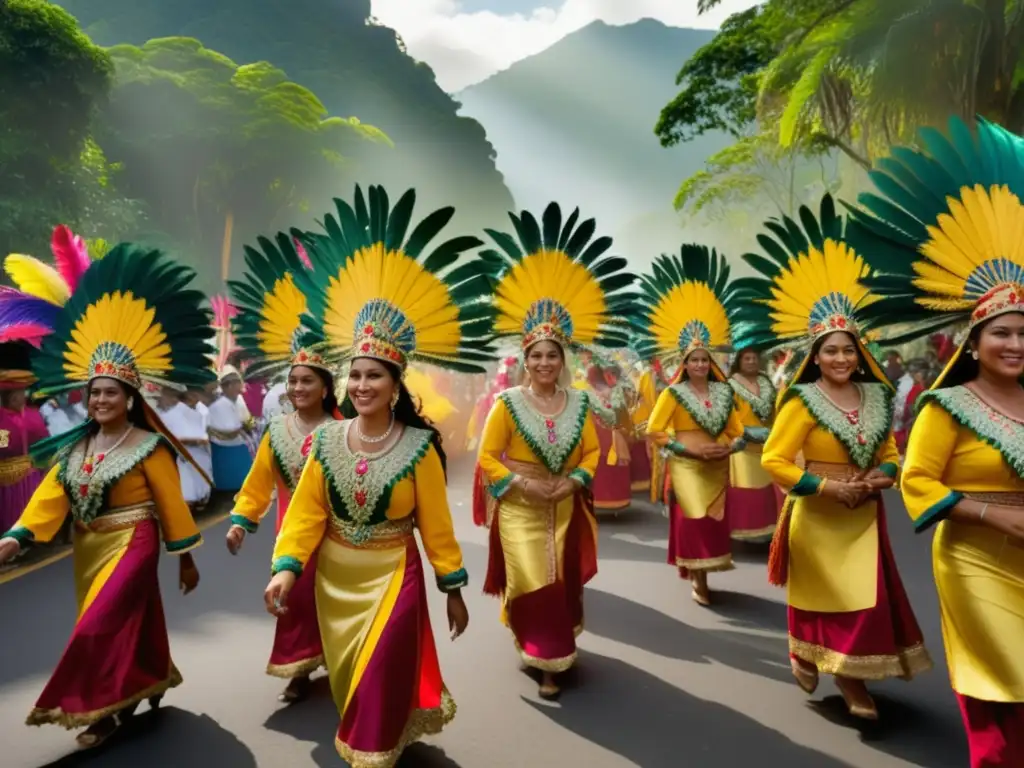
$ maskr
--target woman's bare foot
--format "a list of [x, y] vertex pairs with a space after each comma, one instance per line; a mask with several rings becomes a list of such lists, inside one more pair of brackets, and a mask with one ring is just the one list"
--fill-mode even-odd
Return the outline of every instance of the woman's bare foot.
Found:
[[553, 673], [547, 672], [542, 672], [542, 680], [538, 692], [540, 697], [544, 699], [555, 699], [560, 693], [560, 689], [555, 681]]
[[118, 720], [113, 716], [108, 716], [90, 726], [76, 737], [76, 741], [81, 749], [92, 749], [98, 747], [117, 731], [119, 724]]
[[801, 659], [791, 657], [791, 666], [793, 674], [800, 688], [809, 695], [813, 694], [817, 689], [819, 681], [819, 676], [817, 667]]
[[878, 712], [874, 701], [870, 695], [863, 680], [854, 679], [840, 676], [836, 676], [835, 681], [844, 699], [850, 714], [861, 719], [872, 720], [878, 720]]
[[280, 701], [286, 703], [295, 703], [303, 700], [308, 696], [311, 683], [308, 675], [293, 678], [283, 692], [278, 696]]
[[702, 606], [709, 607], [711, 603], [710, 594], [707, 582], [707, 573], [704, 571], [693, 571], [691, 574], [692, 596], [693, 600]]

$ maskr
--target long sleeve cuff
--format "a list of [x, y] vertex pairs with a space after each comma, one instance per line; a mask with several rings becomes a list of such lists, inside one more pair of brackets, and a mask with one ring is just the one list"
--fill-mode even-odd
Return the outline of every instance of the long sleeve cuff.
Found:
[[733, 443], [731, 447], [731, 453], [737, 453], [741, 452], [746, 449], [747, 441], [745, 437], [741, 437], [736, 439]]
[[256, 533], [259, 527], [259, 523], [253, 521], [245, 516], [236, 514], [231, 514], [229, 518], [231, 525], [240, 527], [248, 533]]
[[439, 590], [446, 593], [458, 590], [468, 585], [469, 581], [467, 572], [464, 567], [453, 572], [443, 576], [436, 576], [436, 582]]
[[290, 556], [279, 556], [273, 560], [271, 571], [272, 575], [285, 571], [291, 571], [297, 576], [301, 576], [303, 569], [303, 565], [297, 558]]
[[202, 536], [200, 532], [194, 535], [183, 539], [165, 542], [165, 551], [170, 554], [177, 555], [183, 554], [192, 550], [198, 547], [202, 544]]
[[672, 440], [665, 445], [665, 449], [672, 455], [683, 457], [686, 451], [685, 447], [682, 443], [675, 440]]
[[768, 439], [770, 432], [769, 428], [761, 427], [745, 427], [743, 438], [748, 442], [753, 443], [762, 444]]
[[797, 483], [793, 487], [790, 492], [791, 495], [799, 497], [804, 496], [809, 496], [817, 494], [822, 483], [822, 479], [805, 471]]
[[581, 486], [583, 488], [589, 489], [592, 484], [593, 478], [591, 474], [585, 470], [580, 468], [576, 468], [569, 472], [568, 477], [571, 480], [577, 481]]
[[920, 533], [925, 531], [932, 527], [939, 522], [949, 517], [953, 509], [963, 498], [963, 493], [952, 491], [948, 495], [925, 510], [925, 512], [913, 522], [915, 532]]
[[899, 467], [896, 463], [890, 462], [882, 463], [878, 468], [878, 470], [892, 479], [896, 479], [899, 472]]
[[0, 538], [10, 538], [18, 541], [20, 548], [24, 550], [36, 541], [34, 535], [29, 529], [22, 526], [15, 526], [1, 536]]
[[514, 473], [510, 472], [496, 482], [487, 484], [487, 488], [492, 497], [496, 499], [502, 498], [511, 488], [513, 483], [518, 476]]

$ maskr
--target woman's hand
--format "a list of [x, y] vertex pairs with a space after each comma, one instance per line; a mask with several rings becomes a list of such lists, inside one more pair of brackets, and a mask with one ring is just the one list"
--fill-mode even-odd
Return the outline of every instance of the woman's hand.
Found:
[[731, 452], [730, 446], [717, 443], [707, 443], [709, 444], [700, 445], [688, 450], [693, 452], [698, 458], [704, 461], [714, 461], [723, 459], [729, 456]]
[[519, 478], [520, 488], [523, 495], [529, 500], [539, 503], [548, 503], [552, 501], [553, 493], [552, 484], [548, 481], [544, 481], [535, 479]]
[[20, 543], [16, 539], [9, 537], [0, 539], [0, 565], [4, 564], [15, 557], [20, 551]]
[[885, 473], [877, 469], [873, 469], [863, 477], [863, 481], [867, 483], [871, 488], [877, 491], [886, 490], [895, 486], [895, 478], [891, 477]]
[[863, 498], [871, 492], [870, 486], [864, 481], [859, 480], [847, 482], [830, 480], [826, 482], [822, 495], [840, 502], [852, 509], [863, 503]]
[[984, 517], [979, 520], [980, 524], [986, 525], [1010, 538], [1016, 545], [1024, 545], [1024, 510], [1017, 507], [1010, 507], [999, 505], [989, 505], [985, 510]]
[[191, 553], [184, 553], [179, 558], [179, 584], [183, 595], [187, 595], [196, 589], [200, 580], [200, 574]]
[[283, 616], [287, 611], [287, 602], [289, 594], [297, 579], [297, 575], [291, 571], [281, 571], [273, 576], [266, 589], [264, 595], [266, 609], [272, 616]]
[[568, 478], [558, 478], [554, 483], [552, 494], [552, 501], [559, 502], [570, 497], [576, 492], [577, 484]]
[[237, 555], [243, 544], [246, 533], [245, 529], [238, 525], [232, 525], [226, 535], [226, 545], [229, 552], [233, 555]]
[[454, 641], [464, 633], [468, 625], [469, 619], [468, 609], [461, 594], [461, 590], [458, 590], [447, 593], [447, 611], [449, 626], [451, 633], [451, 639]]

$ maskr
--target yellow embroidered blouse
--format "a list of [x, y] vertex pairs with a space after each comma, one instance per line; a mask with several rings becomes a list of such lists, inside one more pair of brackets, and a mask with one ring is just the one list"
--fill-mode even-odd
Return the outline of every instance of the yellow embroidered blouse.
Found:
[[200, 546], [202, 538], [182, 493], [175, 455], [166, 442], [159, 435], [146, 435], [140, 443], [122, 453], [116, 452], [109, 455], [88, 474], [83, 472], [85, 446], [83, 441], [62, 457], [44, 478], [15, 525], [5, 536], [17, 539], [23, 546], [34, 541], [48, 542], [57, 534], [70, 511], [76, 523], [89, 527], [98, 518], [151, 504], [161, 527], [166, 550], [172, 554], [180, 554]]
[[[647, 425], [647, 434], [652, 435], [668, 435], [668, 447], [676, 453], [681, 453], [682, 446], [707, 444], [712, 442], [731, 443], [744, 436], [744, 427], [734, 406], [732, 392], [728, 385], [718, 382], [710, 382], [708, 401], [702, 401], [684, 384], [673, 385], [664, 390], [659, 396]], [[705, 410], [708, 416], [699, 423], [692, 413], [702, 414]], [[687, 406], [681, 404], [685, 399]]]
[[941, 606], [943, 634], [952, 686], [956, 692], [989, 702], [1024, 702], [1024, 659], [1020, 652], [1020, 639], [1024, 633], [1024, 549], [991, 528], [961, 524], [945, 519], [965, 495], [1024, 493], [1024, 454], [1019, 447], [1024, 427], [986, 405], [963, 386], [925, 393], [923, 405], [910, 436], [901, 485], [905, 505], [918, 532], [938, 524], [932, 545], [935, 580]]
[[468, 584], [460, 546], [456, 540], [446, 490], [446, 478], [439, 455], [430, 441], [431, 432], [405, 426], [402, 436], [390, 450], [380, 456], [366, 456], [353, 452], [348, 446], [348, 431], [352, 421], [333, 421], [316, 431], [306, 464], [279, 533], [274, 550], [272, 571], [290, 570], [299, 574], [329, 530], [353, 548], [371, 544], [375, 536], [411, 532], [414, 525], [419, 529], [424, 549], [435, 572], [439, 588], [449, 592]]
[[[803, 610], [829, 613], [862, 610], [873, 607], [877, 599], [878, 545], [877, 499], [869, 499], [853, 511], [840, 502], [816, 495], [823, 478], [810, 472], [814, 464], [833, 465], [833, 471], [851, 476], [863, 470], [877, 468], [895, 478], [898, 472], [898, 453], [891, 429], [892, 418], [891, 391], [882, 384], [861, 384], [863, 396], [858, 427], [845, 414], [829, 402], [814, 384], [793, 385], [779, 411], [762, 455], [762, 466], [779, 485], [789, 488], [793, 506], [790, 511], [788, 601], [791, 606]], [[801, 469], [795, 461], [802, 452], [809, 470]]]
[[501, 393], [496, 399], [488, 416], [482, 436], [478, 462], [484, 474], [490, 494], [499, 499], [508, 492], [516, 475], [504, 462], [539, 465], [553, 475], [567, 476], [589, 489], [600, 460], [600, 446], [595, 425], [589, 410], [587, 394], [579, 389], [566, 389], [566, 405], [558, 415], [551, 417], [543, 416], [527, 402], [521, 387], [515, 387]]
[[261, 441], [251, 469], [235, 499], [230, 521], [250, 533], [256, 532], [263, 516], [267, 513], [275, 490], [279, 493], [279, 503], [287, 503], [300, 478], [313, 439], [290, 433], [286, 415], [279, 415], [271, 421]]

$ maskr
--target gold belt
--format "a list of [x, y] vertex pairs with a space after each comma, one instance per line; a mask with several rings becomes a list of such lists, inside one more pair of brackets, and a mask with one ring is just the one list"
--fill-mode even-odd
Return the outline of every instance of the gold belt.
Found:
[[964, 497], [970, 500], [985, 504], [991, 504], [999, 506], [1020, 507], [1024, 507], [1024, 492], [981, 492], [975, 493], [965, 493]]
[[327, 536], [333, 541], [344, 546], [359, 549], [393, 549], [406, 546], [413, 535], [413, 520], [411, 515], [400, 520], [391, 520], [373, 525], [365, 525], [342, 520], [332, 516], [327, 531]]
[[89, 525], [76, 520], [76, 526], [79, 530], [98, 533], [105, 533], [123, 530], [155, 517], [155, 503], [151, 501], [126, 507], [115, 508], [96, 518]]
[[854, 465], [842, 463], [835, 463], [816, 461], [806, 461], [805, 471], [820, 478], [832, 480], [839, 482], [849, 482], [865, 471]]
[[548, 481], [562, 477], [564, 475], [554, 475], [548, 471], [546, 467], [540, 463], [526, 462], [521, 462], [513, 460], [505, 460], [503, 463], [511, 472], [528, 480]]
[[14, 485], [24, 479], [32, 471], [32, 466], [31, 459], [27, 456], [17, 456], [0, 460], [0, 487], [4, 487]]

